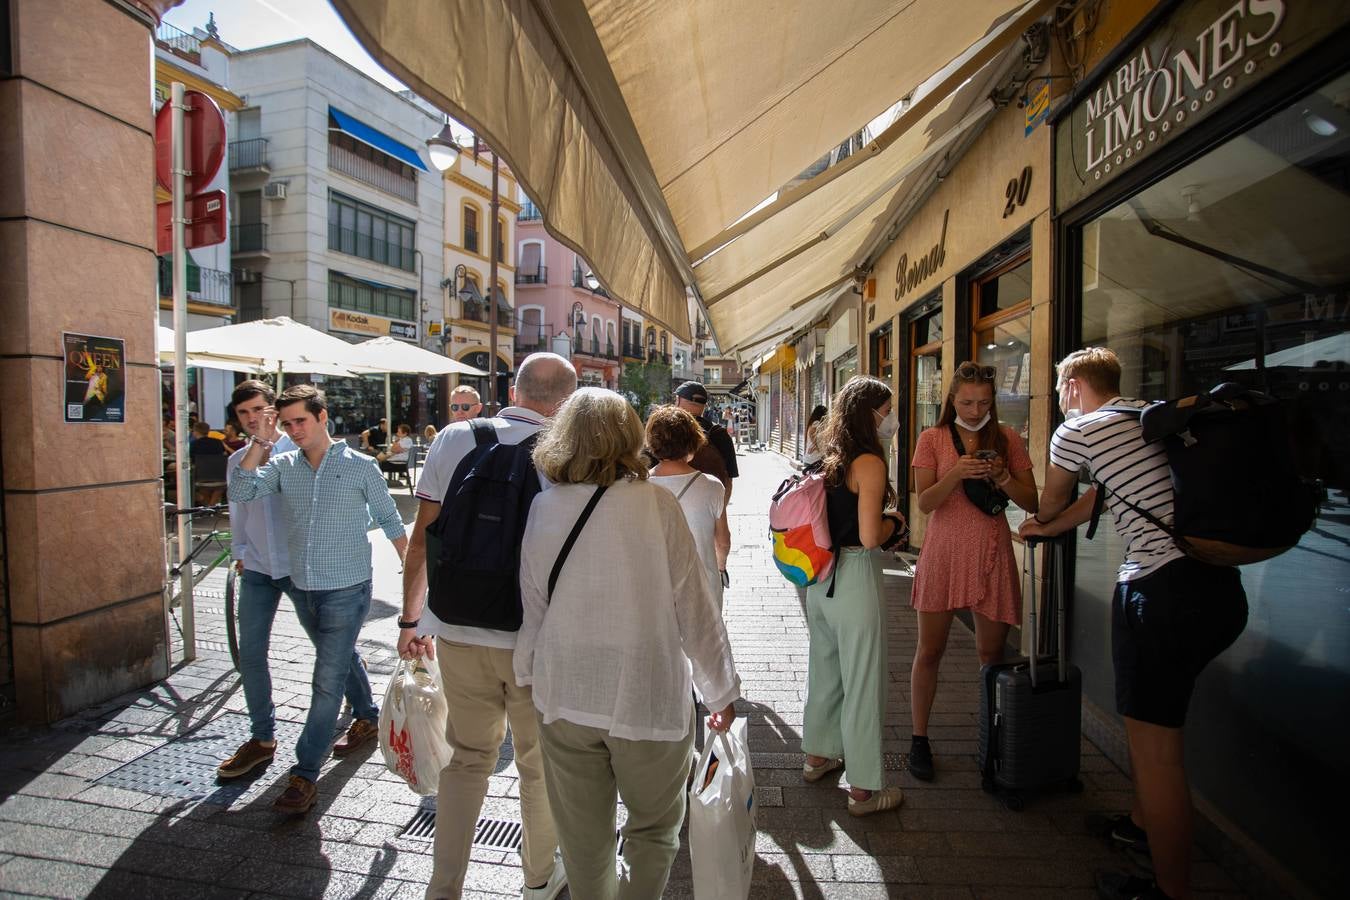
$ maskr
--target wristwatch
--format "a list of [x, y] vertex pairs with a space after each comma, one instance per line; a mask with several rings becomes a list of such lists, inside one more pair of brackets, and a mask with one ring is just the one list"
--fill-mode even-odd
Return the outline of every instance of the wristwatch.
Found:
[[414, 629], [419, 626], [420, 618], [410, 621], [404, 621], [401, 617], [397, 619], [397, 625], [399, 629]]

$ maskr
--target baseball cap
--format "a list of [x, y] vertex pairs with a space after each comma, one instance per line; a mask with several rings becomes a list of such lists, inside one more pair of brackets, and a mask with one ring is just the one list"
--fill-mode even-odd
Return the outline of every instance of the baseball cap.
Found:
[[675, 392], [676, 396], [694, 403], [706, 404], [708, 399], [708, 395], [704, 386], [700, 383], [693, 381], [687, 381], [678, 386]]

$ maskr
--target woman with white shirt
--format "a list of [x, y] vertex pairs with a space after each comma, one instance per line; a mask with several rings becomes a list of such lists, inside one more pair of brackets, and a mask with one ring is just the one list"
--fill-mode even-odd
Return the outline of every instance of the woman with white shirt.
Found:
[[706, 441], [702, 429], [690, 413], [672, 405], [655, 407], [647, 419], [645, 438], [647, 451], [660, 462], [650, 470], [649, 481], [674, 493], [689, 526], [709, 580], [710, 587], [721, 610], [725, 574], [730, 547], [730, 533], [726, 513], [725, 490], [719, 478], [699, 472], [689, 462]]
[[[628, 402], [612, 391], [587, 387], [573, 394], [541, 434], [533, 457], [540, 474], [556, 485], [534, 499], [522, 546], [520, 579], [524, 615], [513, 658], [517, 683], [530, 686], [540, 719], [547, 788], [572, 895], [589, 900], [661, 897], [676, 852], [685, 811], [685, 787], [692, 760], [693, 721], [691, 675], [713, 713], [707, 725], [718, 732], [730, 727], [740, 687], [725, 630], [692, 536], [673, 494], [651, 483], [640, 457], [644, 429]], [[616, 794], [626, 805], [622, 878], [615, 877]]]

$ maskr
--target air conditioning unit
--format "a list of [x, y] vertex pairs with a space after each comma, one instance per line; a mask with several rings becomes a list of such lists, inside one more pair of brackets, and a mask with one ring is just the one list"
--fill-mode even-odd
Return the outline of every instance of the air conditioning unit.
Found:
[[285, 182], [276, 181], [265, 184], [263, 188], [263, 195], [266, 199], [273, 200], [284, 200], [286, 197], [286, 190], [287, 186]]

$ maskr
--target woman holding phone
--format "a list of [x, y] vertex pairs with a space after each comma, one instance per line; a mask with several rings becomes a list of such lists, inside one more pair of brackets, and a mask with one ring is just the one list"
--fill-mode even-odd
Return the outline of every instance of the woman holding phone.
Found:
[[956, 609], [970, 609], [974, 618], [978, 655], [982, 665], [1000, 661], [1010, 625], [1021, 621], [1020, 585], [1009, 526], [1002, 509], [1010, 500], [1032, 515], [1037, 511], [1037, 487], [1026, 445], [1014, 430], [999, 423], [995, 399], [996, 368], [965, 362], [958, 367], [948, 389], [938, 424], [920, 433], [912, 463], [919, 510], [930, 514], [911, 598], [917, 614], [919, 635], [911, 676], [912, 745], [909, 755], [909, 772], [925, 782], [934, 778], [933, 756], [927, 735], [939, 668]]

